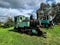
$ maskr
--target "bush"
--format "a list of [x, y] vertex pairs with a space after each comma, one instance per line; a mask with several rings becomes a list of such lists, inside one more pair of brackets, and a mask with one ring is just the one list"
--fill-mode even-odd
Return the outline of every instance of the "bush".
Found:
[[2, 22], [0, 22], [0, 27], [4, 26], [4, 23]]

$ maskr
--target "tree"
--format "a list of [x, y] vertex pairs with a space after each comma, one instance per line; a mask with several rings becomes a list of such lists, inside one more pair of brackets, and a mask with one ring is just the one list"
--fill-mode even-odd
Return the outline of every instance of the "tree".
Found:
[[58, 4], [53, 4], [52, 7], [52, 13], [50, 14], [55, 15], [56, 15], [54, 19], [53, 20], [54, 22], [59, 23], [60, 21], [60, 3], [56, 3]]
[[10, 17], [9, 16], [6, 22], [5, 21], [4, 27], [12, 27], [14, 24], [14, 22], [12, 18]]
[[37, 18], [41, 18], [40, 19], [44, 16], [46, 16], [46, 19], [48, 15], [50, 10], [50, 5], [49, 4], [41, 3], [40, 8], [36, 11], [37, 15]]
[[[52, 21], [59, 23], [60, 21], [60, 3], [55, 4], [57, 3], [52, 3], [52, 5], [47, 4], [43, 3], [41, 3], [40, 8], [36, 11], [38, 20], [40, 18], [41, 20], [43, 16], [46, 16], [47, 20], [48, 18], [51, 22]], [[50, 19], [50, 15], [52, 17], [51, 21]]]

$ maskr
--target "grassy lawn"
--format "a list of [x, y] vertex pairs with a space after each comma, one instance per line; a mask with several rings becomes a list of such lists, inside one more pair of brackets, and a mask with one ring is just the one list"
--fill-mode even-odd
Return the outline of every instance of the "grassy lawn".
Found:
[[13, 29], [13, 27], [9, 28], [4, 28], [6, 29], [0, 28], [0, 45], [60, 45], [60, 26], [54, 26], [54, 28], [52, 29], [42, 29], [47, 32], [47, 38], [39, 37], [35, 36], [31, 36], [24, 34], [19, 33], [11, 31], [8, 30], [11, 30]]

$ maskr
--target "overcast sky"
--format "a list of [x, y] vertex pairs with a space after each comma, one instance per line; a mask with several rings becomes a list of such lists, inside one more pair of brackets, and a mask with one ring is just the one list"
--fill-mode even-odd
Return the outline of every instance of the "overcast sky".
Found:
[[10, 16], [23, 15], [28, 15], [26, 14], [31, 13], [35, 14], [35, 11], [39, 8], [40, 4], [40, 3], [44, 2], [45, 3], [49, 3], [56, 2], [60, 2], [60, 0], [0, 0], [0, 16]]

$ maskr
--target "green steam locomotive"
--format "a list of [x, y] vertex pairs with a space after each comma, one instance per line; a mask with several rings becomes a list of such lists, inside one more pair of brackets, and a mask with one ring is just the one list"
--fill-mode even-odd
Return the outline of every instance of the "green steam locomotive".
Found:
[[[30, 17], [26, 17], [21, 15], [19, 16], [15, 16], [14, 19], [14, 27], [15, 31], [18, 31], [30, 34], [30, 35], [34, 34], [39, 35], [43, 35], [44, 32], [39, 28], [42, 27], [46, 26], [44, 27], [48, 27], [49, 25], [49, 20], [42, 20], [34, 19], [32, 15]], [[42, 26], [40, 26], [42, 25], [40, 24], [44, 25]]]

